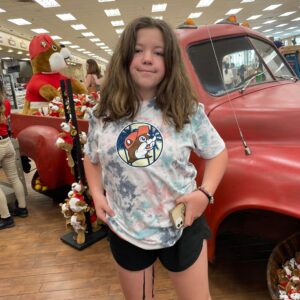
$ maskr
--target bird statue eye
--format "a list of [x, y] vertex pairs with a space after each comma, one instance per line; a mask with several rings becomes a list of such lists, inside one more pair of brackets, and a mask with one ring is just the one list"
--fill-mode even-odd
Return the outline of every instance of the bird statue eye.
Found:
[[59, 50], [58, 49], [56, 45], [52, 45], [52, 49], [55, 51]]

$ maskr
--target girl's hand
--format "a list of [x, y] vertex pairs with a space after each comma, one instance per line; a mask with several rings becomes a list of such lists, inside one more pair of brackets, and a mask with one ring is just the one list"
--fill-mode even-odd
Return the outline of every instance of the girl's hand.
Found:
[[209, 203], [207, 198], [205, 194], [198, 190], [185, 195], [184, 195], [180, 197], [176, 200], [176, 204], [180, 203], [184, 203], [186, 208], [185, 213], [185, 222], [184, 226], [187, 227], [187, 226], [191, 226], [195, 219], [201, 216], [205, 210]]
[[106, 197], [104, 195], [100, 195], [102, 196], [95, 198], [97, 199], [93, 199], [97, 216], [100, 219], [105, 223], [107, 223], [108, 222], [106, 217], [106, 213], [107, 214], [111, 217], [115, 216], [113, 211], [108, 205]]

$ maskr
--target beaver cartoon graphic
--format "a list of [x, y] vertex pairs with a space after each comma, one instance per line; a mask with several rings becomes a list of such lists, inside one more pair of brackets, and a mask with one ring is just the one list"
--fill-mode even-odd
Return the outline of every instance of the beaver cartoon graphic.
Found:
[[156, 137], [150, 138], [149, 133], [149, 127], [145, 125], [139, 127], [137, 127], [139, 128], [135, 131], [129, 134], [125, 139], [124, 143], [126, 150], [127, 148], [129, 158], [128, 163], [132, 163], [139, 159], [147, 158], [152, 157], [148, 154], [153, 148], [155, 145], [156, 141]]

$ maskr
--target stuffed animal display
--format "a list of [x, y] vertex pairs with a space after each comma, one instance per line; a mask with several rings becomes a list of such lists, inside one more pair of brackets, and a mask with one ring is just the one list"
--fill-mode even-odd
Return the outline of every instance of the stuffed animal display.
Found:
[[[34, 36], [29, 45], [29, 51], [33, 73], [33, 75], [27, 86], [23, 112], [25, 114], [32, 114], [46, 105], [56, 97], [60, 96], [59, 90], [60, 84], [60, 80], [65, 80], [69, 78], [60, 73], [63, 69], [67, 66], [65, 60], [70, 57], [70, 53], [66, 48], [61, 46], [57, 43], [47, 34], [40, 34], [35, 36]], [[71, 83], [74, 94], [82, 94], [87, 93], [85, 86], [75, 79], [71, 79]]]
[[73, 229], [74, 233], [74, 240], [79, 244], [83, 244], [85, 241], [85, 233], [87, 229], [86, 217], [86, 212], [90, 213], [87, 215], [90, 219], [92, 230], [94, 232], [98, 231], [101, 227], [100, 222], [99, 222], [95, 213], [95, 209], [87, 204], [84, 197], [84, 193], [86, 188], [79, 182], [75, 182], [71, 185], [71, 189], [68, 194], [68, 197], [63, 204], [61, 202], [61, 211], [64, 216], [66, 220], [66, 227], [68, 230]]

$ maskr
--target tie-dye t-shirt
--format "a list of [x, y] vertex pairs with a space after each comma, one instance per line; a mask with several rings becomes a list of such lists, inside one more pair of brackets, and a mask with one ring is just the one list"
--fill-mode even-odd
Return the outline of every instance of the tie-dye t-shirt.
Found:
[[163, 122], [161, 111], [157, 108], [154, 99], [142, 103], [141, 108], [134, 121], [122, 120], [115, 122], [110, 122], [104, 125], [101, 119], [91, 117], [89, 125], [88, 139], [84, 152], [94, 164], [100, 163], [102, 167], [103, 186], [106, 191], [106, 197], [109, 205], [115, 213], [115, 217], [108, 217], [109, 227], [123, 239], [143, 249], [157, 249], [172, 246], [181, 236], [183, 230], [178, 230], [172, 225], [169, 214], [170, 210], [175, 207], [175, 201], [178, 197], [196, 190], [196, 169], [189, 159], [192, 150], [204, 159], [210, 159], [218, 155], [225, 147], [224, 142], [211, 124], [204, 111], [203, 106], [199, 104], [197, 111], [191, 118], [190, 123], [186, 124], [180, 132], [176, 132], [175, 128]]

